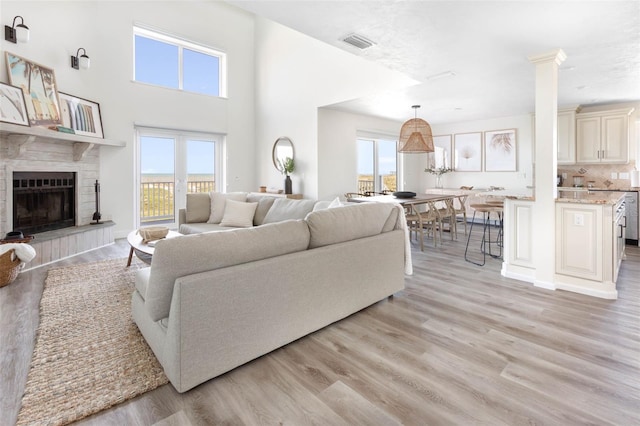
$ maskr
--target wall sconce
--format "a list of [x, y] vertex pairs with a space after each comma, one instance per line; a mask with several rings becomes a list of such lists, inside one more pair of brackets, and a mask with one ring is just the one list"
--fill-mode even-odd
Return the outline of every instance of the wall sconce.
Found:
[[[13, 21], [12, 27], [6, 26], [5, 24], [5, 40], [15, 43], [20, 42], [25, 43], [29, 41], [29, 29], [24, 23], [24, 19], [20, 16], [16, 16]], [[16, 21], [19, 18], [22, 22], [16, 26]]]
[[[71, 67], [77, 70], [80, 68], [86, 69], [90, 69], [90, 58], [86, 54], [86, 50], [83, 48], [79, 48], [75, 56], [71, 56]], [[83, 51], [83, 53], [80, 57], [80, 51]]]

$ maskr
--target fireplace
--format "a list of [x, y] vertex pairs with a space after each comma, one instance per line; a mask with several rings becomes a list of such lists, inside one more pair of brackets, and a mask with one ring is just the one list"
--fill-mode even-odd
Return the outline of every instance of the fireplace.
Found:
[[75, 226], [76, 198], [76, 172], [13, 172], [13, 230], [22, 231], [25, 235]]

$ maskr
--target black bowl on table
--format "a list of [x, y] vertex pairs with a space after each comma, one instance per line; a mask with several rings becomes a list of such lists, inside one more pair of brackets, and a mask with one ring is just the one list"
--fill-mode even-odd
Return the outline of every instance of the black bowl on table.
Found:
[[400, 191], [396, 192], [393, 192], [393, 196], [397, 198], [403, 199], [407, 199], [416, 197], [417, 194], [415, 192], [407, 191]]

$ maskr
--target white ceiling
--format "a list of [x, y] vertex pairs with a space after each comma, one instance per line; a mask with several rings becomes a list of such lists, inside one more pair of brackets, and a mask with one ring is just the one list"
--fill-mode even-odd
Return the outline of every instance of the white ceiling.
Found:
[[[482, 1], [401, 1], [395, 0], [373, 1], [311, 1], [228, 1], [236, 6], [284, 25], [334, 46], [404, 73], [421, 83], [400, 91], [386, 91], [374, 96], [336, 104], [337, 109], [402, 120], [414, 115], [410, 105], [422, 104], [418, 115], [431, 123], [459, 122], [529, 113], [534, 109], [535, 67], [526, 57], [562, 48], [569, 58], [560, 66], [559, 83], [559, 106], [565, 106], [640, 101], [640, 1]], [[339, 40], [349, 33], [357, 33], [375, 42], [374, 47], [361, 51]], [[429, 78], [451, 70], [456, 76]]]

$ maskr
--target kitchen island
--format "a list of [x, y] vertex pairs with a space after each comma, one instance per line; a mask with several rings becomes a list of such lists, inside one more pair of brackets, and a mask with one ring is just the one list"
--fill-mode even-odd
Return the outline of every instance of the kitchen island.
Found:
[[[554, 290], [561, 289], [607, 299], [617, 299], [616, 280], [621, 261], [624, 257], [624, 192], [597, 192], [583, 191], [559, 192], [559, 198], [555, 199], [555, 223], [549, 223], [549, 229], [534, 229], [533, 224], [538, 207], [534, 197], [523, 196], [505, 197], [504, 226], [504, 255], [502, 271], [503, 276], [531, 282], [538, 286]], [[536, 276], [540, 260], [535, 258], [534, 245], [536, 238], [554, 238], [555, 247], [553, 280], [542, 281]]]
[[625, 237], [624, 230], [625, 192], [575, 192], [556, 201], [556, 286], [560, 288], [610, 299], [617, 298], [616, 282], [621, 262], [624, 258]]

